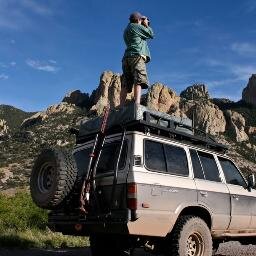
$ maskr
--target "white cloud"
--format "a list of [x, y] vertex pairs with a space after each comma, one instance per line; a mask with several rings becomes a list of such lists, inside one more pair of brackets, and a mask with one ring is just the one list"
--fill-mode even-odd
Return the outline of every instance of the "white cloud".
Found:
[[13, 62], [7, 63], [0, 62], [0, 68], [8, 68], [16, 66], [16, 62], [15, 61], [11, 61]]
[[[21, 29], [25, 29], [24, 28], [32, 25], [33, 24], [32, 17], [29, 15], [31, 14], [43, 16], [48, 16], [53, 14], [53, 13], [52, 9], [44, 4], [41, 3], [41, 1], [29, 0], [0, 0], [0, 28], [10, 29], [14, 29], [16, 30]], [[14, 44], [16, 40], [11, 40], [11, 43]]]
[[[209, 59], [205, 60], [206, 65], [210, 66], [211, 67], [221, 68], [221, 71], [225, 73], [228, 77], [229, 74], [231, 80], [242, 81], [248, 81], [248, 80], [251, 75], [256, 73], [256, 64], [247, 65], [228, 63], [226, 63], [222, 61], [213, 59]], [[230, 76], [232, 75], [233, 77]]]
[[256, 54], [256, 44], [253, 44], [246, 42], [242, 43], [234, 43], [231, 45], [231, 49], [235, 52], [236, 52], [241, 55], [251, 55]]
[[43, 61], [28, 59], [26, 62], [26, 64], [34, 69], [38, 70], [43, 71], [49, 72], [56, 73], [60, 68], [54, 65], [48, 61]]
[[53, 64], [57, 64], [57, 61], [51, 59], [51, 60], [48, 61]]
[[7, 75], [2, 73], [1, 75], [0, 73], [0, 80], [6, 80], [10, 77]]
[[254, 66], [251, 65], [249, 66], [235, 65], [230, 67], [231, 72], [233, 73], [238, 80], [247, 81], [248, 81], [248, 80], [251, 75], [256, 73], [256, 65]]
[[13, 62], [10, 62], [10, 66], [12, 67], [16, 66], [17, 63], [15, 61], [11, 61]]
[[23, 0], [22, 2], [21, 0], [21, 5], [24, 7], [37, 14], [45, 16], [46, 15], [50, 15], [52, 14], [52, 10], [44, 5], [40, 4], [39, 1], [35, 2], [37, 1], [29, 0]]

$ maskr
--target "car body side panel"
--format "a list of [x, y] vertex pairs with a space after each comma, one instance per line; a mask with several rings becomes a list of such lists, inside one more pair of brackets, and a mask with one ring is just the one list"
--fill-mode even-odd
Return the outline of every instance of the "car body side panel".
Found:
[[230, 198], [229, 191], [225, 183], [219, 182], [208, 181], [208, 180], [195, 179], [197, 190], [198, 188], [198, 203], [204, 206], [205, 208], [209, 209], [212, 214], [212, 230], [226, 230], [230, 222]]
[[137, 211], [138, 220], [133, 223], [132, 222], [128, 224], [129, 230], [132, 234], [149, 235], [166, 236], [166, 234], [170, 232], [181, 210], [186, 205], [196, 205], [197, 199], [197, 193], [194, 180], [188, 177], [183, 177], [172, 175], [148, 171], [142, 168], [136, 168], [133, 173], [134, 177], [133, 176], [134, 182], [138, 184], [137, 191], [138, 208]]
[[[251, 226], [250, 228], [251, 218], [251, 214], [253, 201], [252, 192], [250, 192], [246, 189], [241, 186], [229, 184], [227, 184], [228, 187], [230, 192], [231, 200], [231, 222], [229, 228], [229, 230], [244, 230], [252, 228]], [[253, 199], [256, 200], [256, 198]]]

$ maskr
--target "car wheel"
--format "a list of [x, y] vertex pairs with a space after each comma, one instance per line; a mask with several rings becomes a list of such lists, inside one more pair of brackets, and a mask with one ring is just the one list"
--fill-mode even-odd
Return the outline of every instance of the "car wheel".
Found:
[[177, 221], [173, 230], [168, 238], [167, 243], [167, 248], [166, 255], [171, 256], [169, 255], [176, 256], [212, 256], [212, 239], [209, 228], [205, 222], [201, 218], [194, 216], [188, 215], [190, 216], [181, 216]]
[[61, 204], [70, 192], [74, 185], [77, 175], [77, 169], [75, 161], [73, 158], [73, 156], [66, 151], [62, 149], [55, 149], [52, 148], [48, 149], [44, 149], [37, 158], [33, 167], [30, 180], [30, 189], [32, 198], [36, 205], [42, 208], [49, 209], [54, 209]]

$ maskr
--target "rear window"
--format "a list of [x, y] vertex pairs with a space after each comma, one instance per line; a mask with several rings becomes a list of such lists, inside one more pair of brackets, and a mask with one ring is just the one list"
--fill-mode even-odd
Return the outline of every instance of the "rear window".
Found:
[[[105, 144], [102, 150], [97, 169], [97, 173], [103, 173], [113, 171], [115, 167], [117, 160], [120, 147], [120, 141], [115, 141], [117, 142], [109, 143]], [[84, 175], [85, 175], [86, 172], [88, 167], [90, 157], [89, 156], [92, 150], [91, 146], [90, 148], [84, 149], [75, 153], [74, 155], [76, 162], [79, 174], [79, 176]], [[125, 166], [127, 151], [127, 141], [124, 142], [122, 153], [121, 156], [119, 163], [119, 169], [123, 169]]]
[[185, 150], [182, 148], [171, 145], [166, 145], [165, 143], [164, 147], [166, 156], [167, 168], [167, 172], [173, 174], [177, 175], [188, 176], [189, 173], [187, 159]]
[[189, 173], [187, 159], [185, 150], [183, 148], [175, 146], [148, 140], [145, 140], [145, 164], [148, 169], [163, 172], [167, 172], [171, 174], [177, 175], [188, 176]]
[[[116, 165], [119, 152], [120, 148], [120, 141], [116, 141], [116, 142], [109, 143], [104, 145], [99, 161], [97, 169], [97, 173], [104, 173], [112, 171], [114, 171]], [[125, 166], [127, 151], [127, 141], [125, 141], [123, 147], [119, 163], [119, 170], [124, 168]]]
[[162, 172], [166, 172], [166, 165], [164, 153], [163, 144], [157, 142], [146, 140], [145, 143], [145, 164], [148, 169]]

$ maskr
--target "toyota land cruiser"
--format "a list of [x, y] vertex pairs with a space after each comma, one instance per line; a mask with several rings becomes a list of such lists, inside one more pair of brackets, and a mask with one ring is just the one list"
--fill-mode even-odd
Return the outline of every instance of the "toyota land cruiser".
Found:
[[77, 142], [72, 154], [59, 149], [46, 149], [39, 156], [35, 162], [31, 177], [31, 193], [35, 203], [42, 208], [50, 209], [49, 216], [49, 227], [54, 231], [69, 235], [90, 236], [92, 256], [107, 255], [130, 255], [134, 249], [142, 246], [152, 252], [175, 256], [207, 256], [212, 255], [212, 249], [217, 249], [219, 243], [224, 240], [238, 240], [244, 243], [252, 243], [256, 234], [256, 196], [254, 175], [250, 175], [247, 181], [234, 162], [226, 154], [227, 148], [205, 134], [194, 129], [188, 119], [179, 119], [159, 112], [151, 111], [141, 105], [133, 105], [112, 113], [105, 120], [105, 130], [99, 130], [101, 119], [98, 118], [81, 124], [79, 131], [75, 131]]

